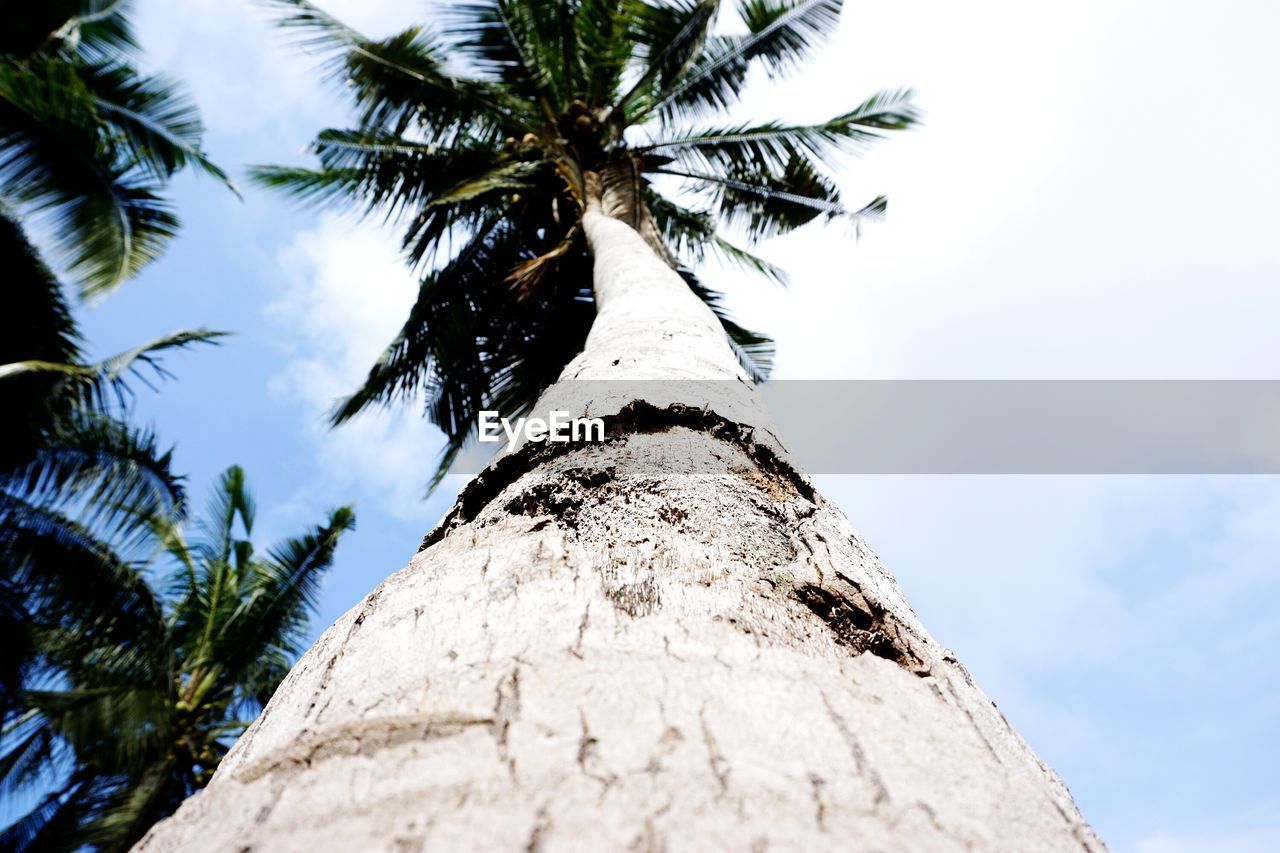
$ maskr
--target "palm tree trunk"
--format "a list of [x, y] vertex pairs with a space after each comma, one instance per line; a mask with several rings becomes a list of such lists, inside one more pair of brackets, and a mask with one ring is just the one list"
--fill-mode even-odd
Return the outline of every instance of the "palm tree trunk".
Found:
[[[539, 406], [588, 409], [608, 422], [606, 443], [520, 446], [473, 481], [418, 555], [330, 628], [300, 662], [222, 764], [210, 785], [144, 838], [140, 850], [323, 849], [673, 849], [1102, 850], [1062, 783], [1016, 734], [952, 655], [926, 634], [886, 571], [838, 511], [818, 495], [772, 435], [714, 316], [631, 227], [603, 214], [597, 202], [583, 220], [594, 254], [599, 315], [584, 350]], [[720, 382], [617, 384], [618, 379], [694, 379]], [[700, 399], [674, 399], [693, 386]]]

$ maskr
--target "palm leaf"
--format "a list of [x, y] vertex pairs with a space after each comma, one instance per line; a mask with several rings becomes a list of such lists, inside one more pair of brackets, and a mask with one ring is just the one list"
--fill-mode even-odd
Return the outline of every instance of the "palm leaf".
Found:
[[123, 408], [134, 393], [129, 381], [136, 380], [150, 385], [150, 380], [170, 378], [160, 355], [170, 350], [185, 349], [198, 344], [213, 344], [230, 333], [201, 329], [180, 331], [151, 340], [93, 364], [66, 363], [31, 360], [0, 365], [0, 388], [23, 377], [46, 376], [59, 378], [68, 393], [74, 396], [84, 410], [111, 415], [118, 408]]
[[105, 792], [100, 803], [78, 834], [82, 843], [94, 845], [95, 849], [127, 849], [140, 839], [152, 825], [173, 812], [180, 803], [192, 792], [177, 780], [177, 760], [166, 757], [152, 762], [142, 770], [131, 774], [127, 784], [116, 784], [110, 792]]
[[741, 16], [751, 35], [743, 39], [739, 50], [748, 58], [762, 60], [771, 77], [793, 68], [807, 56], [814, 46], [830, 37], [837, 30], [842, 6], [842, 0], [746, 0], [742, 8]]
[[0, 473], [0, 489], [42, 506], [81, 506], [81, 521], [90, 526], [102, 525], [114, 535], [151, 531], [156, 524], [174, 521], [182, 514], [185, 497], [181, 479], [171, 469], [172, 451], [161, 452], [155, 434], [98, 414], [62, 421], [26, 465]]
[[236, 521], [239, 520], [246, 535], [251, 535], [256, 514], [256, 506], [248, 490], [246, 477], [243, 467], [232, 465], [221, 474], [210, 496], [207, 511], [201, 525], [205, 543], [196, 549], [210, 562], [225, 563], [230, 560], [236, 543], [235, 532]]
[[529, 102], [542, 103], [550, 114], [558, 114], [571, 99], [573, 88], [569, 78], [575, 70], [575, 61], [565, 50], [573, 51], [574, 35], [557, 13], [568, 4], [536, 0], [481, 0], [451, 4], [446, 12], [447, 24], [444, 33], [453, 52], [464, 57], [486, 78], [501, 82], [504, 89]]
[[720, 177], [711, 174], [686, 172], [674, 169], [661, 169], [660, 173], [683, 177], [691, 181], [694, 187], [708, 194], [717, 205], [724, 221], [744, 226], [752, 239], [760, 239], [791, 231], [824, 215], [826, 219], [845, 218], [855, 222], [864, 219], [882, 219], [887, 208], [887, 199], [882, 196], [857, 209], [850, 209], [842, 203], [839, 191], [831, 180], [820, 173], [807, 158], [796, 156], [780, 174], [762, 170], [740, 171], [733, 177]]
[[369, 39], [306, 0], [258, 0], [275, 11], [278, 24], [294, 34], [299, 47], [328, 59], [337, 74], [351, 86], [364, 128], [380, 127], [401, 135], [412, 123], [433, 142], [448, 141], [463, 127], [473, 125], [524, 131], [530, 126], [521, 118], [519, 104], [484, 83], [448, 74], [440, 58], [443, 49], [420, 30], [412, 29], [381, 41]]
[[629, 0], [581, 0], [574, 14], [571, 29], [576, 38], [576, 58], [579, 66], [585, 66], [583, 80], [579, 85], [579, 96], [588, 104], [597, 105], [623, 102], [616, 97], [633, 51], [633, 46], [628, 40], [635, 4]]
[[141, 76], [130, 66], [117, 62], [106, 62], [82, 67], [80, 77], [91, 94], [98, 113], [111, 123], [127, 146], [132, 161], [150, 172], [153, 178], [163, 180], [187, 165], [192, 165], [236, 191], [226, 173], [206, 157], [200, 145], [204, 129], [196, 106], [169, 82], [158, 76]]
[[122, 157], [110, 137], [105, 137], [92, 96], [77, 75], [75, 67], [53, 61], [42, 61], [32, 66], [0, 64], [0, 176], [15, 199], [30, 209], [51, 213], [60, 243], [72, 270], [82, 279], [82, 295], [91, 296], [113, 289], [155, 257], [177, 229], [177, 220], [146, 177], [131, 173], [132, 164]]
[[654, 99], [655, 93], [668, 92], [696, 59], [708, 36], [719, 6], [719, 0], [683, 0], [673, 5], [660, 8], [644, 4], [633, 18], [629, 35], [642, 50], [643, 72], [627, 92], [617, 100], [617, 109], [624, 111], [640, 96]]
[[81, 823], [89, 811], [90, 805], [84, 795], [88, 786], [83, 778], [73, 777], [69, 783], [47, 795], [29, 811], [0, 832], [0, 850], [10, 851], [45, 850], [71, 850], [76, 848], [76, 833]]
[[718, 231], [714, 214], [708, 211], [697, 211], [686, 208], [651, 190], [645, 198], [665, 241], [688, 267], [714, 257], [732, 267], [758, 274], [779, 285], [787, 285], [786, 271], [724, 238]]
[[76, 634], [60, 635], [60, 642], [51, 646], [54, 635], [46, 635], [40, 640], [44, 655], [61, 648], [64, 663], [79, 659], [85, 643], [114, 642], [111, 638], [126, 636], [153, 644], [163, 631], [161, 609], [141, 570], [116, 554], [108, 544], [97, 537], [93, 531], [52, 507], [35, 505], [12, 494], [0, 494], [0, 575], [21, 590], [29, 613], [39, 615], [39, 624], [53, 626], [68, 618], [79, 628]]
[[767, 336], [747, 329], [736, 322], [723, 303], [723, 295], [706, 286], [690, 270], [682, 269], [680, 273], [692, 290], [712, 311], [720, 321], [729, 342], [744, 369], [753, 382], [762, 382], [767, 380], [772, 368], [775, 349], [774, 341]]
[[220, 679], [230, 687], [239, 684], [267, 658], [282, 652], [291, 656], [300, 652], [309, 615], [314, 609], [323, 575], [331, 565], [335, 551], [343, 533], [355, 528], [355, 514], [349, 505], [332, 511], [327, 521], [301, 537], [289, 539], [271, 549], [266, 558], [248, 564], [233, 607], [225, 611], [210, 638], [209, 658], [216, 661]]
[[[8, 364], [25, 360], [43, 363], [74, 363], [79, 361], [81, 342], [60, 284], [41, 260], [18, 224], [0, 207], [0, 265], [6, 272], [6, 310], [0, 317], [0, 372]], [[6, 412], [0, 431], [0, 471], [25, 463], [52, 423], [64, 415], [70, 404], [62, 395], [53, 393], [61, 381], [60, 376], [48, 374], [29, 374], [0, 381], [0, 399]]]
[[58, 31], [59, 36], [78, 53], [93, 61], [129, 53], [138, 47], [130, 21], [133, 4], [132, 0], [75, 0], [76, 12]]
[[762, 60], [772, 73], [778, 73], [791, 67], [802, 58], [814, 44], [835, 30], [843, 0], [748, 0], [743, 9], [743, 19], [749, 31], [746, 36], [713, 38], [701, 59], [651, 103], [645, 106], [637, 120], [653, 115], [660, 115], [668, 119], [680, 113], [712, 107], [722, 108], [735, 101], [745, 79], [747, 68], [753, 60]]
[[745, 125], [723, 128], [693, 129], [668, 139], [643, 146], [641, 153], [660, 152], [697, 168], [716, 170], [739, 169], [745, 164], [757, 164], [781, 171], [797, 155], [825, 161], [838, 152], [859, 150], [868, 144], [885, 138], [883, 132], [909, 129], [918, 121], [919, 113], [911, 103], [913, 92], [906, 88], [877, 93], [854, 109], [819, 124], [790, 126], [774, 122], [753, 126]]
[[0, 792], [11, 795], [34, 786], [40, 782], [47, 766], [54, 760], [55, 741], [52, 733], [45, 725], [24, 726], [16, 732], [7, 730], [3, 742], [11, 745], [6, 753], [0, 757]]

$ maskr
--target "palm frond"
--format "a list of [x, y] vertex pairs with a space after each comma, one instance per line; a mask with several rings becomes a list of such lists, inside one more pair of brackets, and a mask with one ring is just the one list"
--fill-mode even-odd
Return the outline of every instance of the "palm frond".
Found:
[[363, 128], [382, 128], [398, 135], [413, 126], [431, 142], [446, 142], [457, 136], [463, 127], [485, 128], [494, 134], [504, 130], [527, 131], [530, 126], [522, 115], [523, 105], [486, 83], [449, 74], [442, 60], [443, 48], [418, 29], [411, 29], [381, 41], [369, 39], [306, 0], [258, 0], [275, 11], [277, 23], [296, 35], [296, 43], [307, 51], [328, 59], [335, 74], [350, 84]]
[[571, 30], [576, 38], [576, 59], [579, 66], [583, 66], [584, 80], [577, 86], [578, 94], [586, 103], [594, 106], [622, 102], [616, 97], [634, 48], [627, 38], [635, 4], [629, 0], [581, 0], [573, 16]]
[[[75, 645], [64, 655], [67, 661], [76, 660], [85, 643], [97, 643], [127, 635], [153, 644], [163, 630], [162, 610], [141, 569], [122, 558], [93, 531], [52, 507], [37, 505], [10, 493], [0, 493], [0, 565], [6, 578], [23, 592], [30, 613], [39, 615], [39, 625], [53, 625], [70, 618], [79, 628]], [[54, 651], [50, 635], [42, 638], [41, 647], [46, 655]], [[66, 650], [65, 643], [56, 648]]]
[[[293, 197], [296, 201], [324, 206], [335, 205], [350, 199], [365, 204], [363, 189], [364, 172], [359, 168], [337, 169], [319, 169], [258, 165], [249, 168], [250, 179], [259, 186]], [[375, 211], [381, 202], [378, 198], [369, 206]]]
[[[81, 357], [81, 341], [60, 284], [39, 257], [18, 223], [0, 209], [0, 267], [6, 271], [6, 309], [0, 316], [0, 372], [8, 364], [29, 360], [41, 363], [76, 363]], [[0, 426], [0, 471], [26, 462], [50, 426], [65, 413], [71, 404], [55, 391], [61, 381], [60, 376], [48, 374], [29, 374], [0, 381], [0, 405], [7, 413]]]
[[775, 122], [719, 128], [692, 129], [667, 139], [649, 144], [639, 149], [642, 153], [659, 152], [694, 167], [715, 170], [735, 170], [749, 164], [759, 164], [781, 171], [795, 156], [805, 156], [823, 161], [840, 152], [860, 150], [869, 144], [884, 139], [884, 131], [908, 130], [918, 121], [919, 113], [911, 103], [913, 92], [906, 88], [877, 93], [852, 110], [818, 124], [790, 126]]
[[794, 66], [814, 44], [833, 33], [838, 22], [843, 0], [749, 0], [744, 4], [742, 16], [749, 32], [744, 36], [723, 36], [709, 41], [708, 48], [694, 65], [642, 111], [641, 117], [659, 115], [667, 119], [679, 114], [709, 108], [722, 108], [736, 100], [751, 62], [760, 59], [772, 74], [778, 74]]
[[474, 0], [450, 5], [446, 12], [447, 23], [444, 32], [452, 51], [468, 60], [485, 78], [502, 84], [503, 88], [525, 101], [544, 104], [547, 114], [557, 115], [571, 99], [573, 88], [570, 77], [576, 69], [573, 57], [574, 34], [559, 14], [568, 4], [543, 2], [539, 0]]
[[751, 34], [743, 40], [740, 50], [748, 59], [760, 59], [771, 77], [790, 70], [803, 60], [815, 46], [831, 37], [838, 27], [843, 4], [841, 0], [745, 0], [740, 16]]
[[204, 543], [196, 548], [209, 563], [227, 563], [231, 558], [237, 542], [235, 531], [237, 519], [247, 536], [251, 534], [256, 514], [256, 506], [248, 489], [245, 470], [235, 464], [222, 473], [210, 495], [207, 510], [201, 524]]
[[557, 183], [554, 168], [544, 160], [522, 160], [482, 145], [462, 144], [453, 147], [422, 144], [377, 131], [327, 130], [321, 134], [314, 146], [323, 168], [319, 170], [259, 167], [252, 174], [257, 183], [287, 192], [302, 200], [327, 202], [347, 199], [357, 202], [365, 216], [376, 214], [388, 219], [410, 212], [402, 244], [412, 264], [432, 264], [441, 245], [453, 234], [463, 233], [508, 203], [510, 195]]
[[772, 367], [775, 350], [774, 341], [767, 336], [747, 329], [736, 322], [723, 303], [723, 295], [707, 286], [691, 270], [681, 269], [680, 273], [692, 290], [712, 311], [720, 321], [730, 344], [743, 368], [754, 383], [767, 381]]
[[719, 114], [738, 102], [745, 85], [750, 61], [739, 49], [741, 38], [730, 36], [711, 36], [688, 70], [666, 91], [655, 94], [645, 105], [636, 104], [630, 122], [637, 125], [653, 121], [661, 128], [675, 125], [684, 117], [700, 117]]
[[[340, 403], [332, 414], [332, 423], [336, 425], [347, 421], [366, 408], [412, 398], [428, 390], [438, 354], [446, 349], [444, 337], [448, 330], [444, 322], [446, 309], [456, 318], [471, 309], [465, 287], [456, 283], [498, 272], [510, 262], [511, 268], [519, 261], [506, 229], [498, 230], [498, 219], [494, 216], [486, 227], [482, 227], [455, 259], [440, 272], [427, 275], [422, 282], [418, 297], [402, 329], [373, 367], [361, 388]], [[459, 348], [471, 349], [460, 340], [466, 335], [459, 335]], [[450, 308], [451, 296], [457, 304]], [[473, 367], [466, 372], [470, 375], [477, 368]]]
[[75, 398], [84, 411], [111, 414], [126, 407], [134, 393], [130, 381], [140, 381], [150, 386], [153, 379], [168, 379], [170, 375], [163, 365], [163, 352], [185, 349], [198, 344], [213, 344], [230, 333], [203, 329], [180, 331], [151, 340], [92, 364], [67, 363], [30, 360], [0, 365], [0, 390], [10, 383], [25, 377], [46, 376], [57, 378], [65, 387], [64, 393]]
[[157, 76], [141, 76], [130, 66], [117, 62], [106, 62], [82, 67], [80, 77], [91, 94], [99, 114], [112, 124], [128, 147], [128, 154], [134, 163], [145, 169], [157, 180], [164, 180], [189, 164], [236, 191], [225, 171], [208, 159], [200, 146], [204, 128], [195, 104], [175, 87], [173, 83]]
[[82, 829], [79, 835], [81, 841], [101, 850], [126, 849], [143, 836], [152, 825], [173, 812], [192, 791], [179, 777], [177, 760], [165, 757], [148, 763], [143, 769], [131, 773], [127, 784], [117, 784], [103, 796], [100, 803]]
[[535, 178], [547, 176], [549, 169], [546, 163], [538, 161], [530, 162], [516, 161], [498, 164], [482, 174], [464, 179], [428, 201], [428, 207], [441, 207], [474, 200], [481, 197], [496, 194], [527, 191], [536, 188]]
[[807, 158], [796, 156], [780, 174], [762, 170], [740, 171], [733, 177], [720, 177], [712, 174], [687, 172], [674, 169], [660, 169], [661, 173], [687, 178], [699, 190], [709, 195], [719, 208], [721, 218], [726, 222], [744, 226], [751, 239], [760, 239], [791, 231], [823, 215], [829, 220], [843, 217], [855, 222], [864, 219], [882, 219], [887, 208], [887, 200], [882, 196], [859, 208], [851, 209], [844, 205], [834, 182], [820, 173]]
[[142, 76], [118, 59], [90, 62], [57, 54], [41, 55], [24, 62], [0, 64], [0, 178], [5, 182], [7, 193], [22, 209], [49, 215], [60, 247], [86, 298], [108, 292], [155, 259], [177, 230], [178, 220], [158, 192], [174, 171], [190, 164], [226, 181], [226, 176], [202, 153], [198, 142], [202, 129], [194, 108], [174, 87], [159, 78]]
[[562, 365], [582, 348], [593, 311], [586, 297], [590, 290], [590, 264], [584, 253], [563, 253], [543, 261], [540, 285], [523, 299], [515, 299], [509, 280], [517, 269], [555, 251], [566, 235], [536, 234], [536, 227], [495, 218], [481, 228], [456, 258], [436, 273], [428, 274], [402, 331], [383, 354], [360, 389], [338, 405], [333, 414], [334, 424], [346, 421], [364, 409], [404, 400], [425, 398], [428, 418], [443, 430], [449, 442], [443, 463], [465, 443], [481, 408], [523, 413], [535, 402], [538, 394], [555, 380]]
[[714, 214], [709, 211], [696, 211], [679, 205], [657, 192], [650, 190], [646, 196], [646, 201], [664, 240], [686, 266], [699, 264], [710, 258], [715, 258], [729, 266], [758, 274], [777, 284], [785, 286], [788, 280], [784, 270], [728, 240], [719, 233]]
[[0, 832], [0, 850], [24, 851], [29, 850], [70, 850], [76, 847], [76, 834], [79, 826], [89, 812], [90, 806], [83, 795], [88, 786], [83, 778], [73, 778], [69, 783], [48, 794], [26, 813]]
[[111, 290], [155, 258], [177, 229], [177, 219], [157, 194], [158, 186], [145, 175], [131, 173], [131, 164], [113, 151], [113, 141], [101, 133], [102, 126], [91, 95], [71, 65], [44, 60], [34, 67], [0, 64], [0, 176], [15, 199], [26, 207], [51, 214], [62, 250], [68, 258], [70, 269], [80, 277], [82, 295], [91, 296]]
[[0, 205], [0, 263], [6, 271], [8, 282], [6, 290], [6, 311], [0, 317], [0, 365], [29, 360], [53, 363], [78, 361], [80, 353], [80, 341], [70, 308], [63, 296], [61, 285], [41, 258], [17, 220], [10, 216], [8, 210]]
[[127, 0], [45, 0], [39, 3], [14, 3], [5, 8], [5, 27], [0, 39], [0, 53], [24, 59], [39, 53], [63, 52], [95, 59], [110, 54], [128, 53], [137, 47], [128, 20], [131, 3]]
[[125, 673], [113, 671], [96, 662], [74, 668], [69, 677], [82, 685], [65, 689], [31, 690], [23, 694], [25, 704], [39, 715], [40, 727], [48, 731], [62, 743], [76, 745], [78, 763], [87, 769], [92, 768], [94, 787], [105, 795], [131, 777], [135, 780], [144, 774], [155, 756], [164, 754], [170, 734], [170, 719], [164, 708], [170, 699], [162, 668], [156, 673], [154, 658], [141, 678], [136, 670]]
[[[8, 720], [19, 704], [18, 699], [21, 688], [30, 671], [35, 651], [35, 640], [31, 623], [31, 614], [27, 611], [25, 590], [0, 573], [0, 646], [7, 651], [0, 659], [0, 722]], [[7, 728], [0, 736], [0, 746], [9, 741], [9, 732]], [[0, 772], [0, 794], [4, 794], [4, 774]]]
[[336, 548], [343, 534], [355, 528], [355, 514], [351, 506], [344, 506], [330, 512], [327, 521], [300, 537], [289, 539], [269, 550], [267, 557], [247, 564], [236, 593], [234, 606], [223, 611], [204, 651], [210, 661], [216, 661], [219, 677], [230, 689], [242, 684], [246, 675], [259, 669], [263, 659], [283, 654], [293, 656], [300, 652], [309, 615], [314, 609], [323, 574], [330, 568]]
[[8, 750], [0, 759], [0, 793], [12, 795], [34, 786], [40, 782], [47, 767], [54, 759], [55, 743], [53, 733], [45, 726], [36, 725], [21, 727], [16, 731], [6, 730], [2, 742], [9, 746]]
[[57, 34], [60, 39], [77, 53], [93, 61], [130, 53], [138, 48], [130, 21], [133, 8], [133, 0], [73, 0], [72, 5], [76, 6], [76, 13], [62, 25]]
[[155, 434], [102, 415], [88, 415], [61, 421], [26, 465], [0, 472], [0, 489], [41, 506], [79, 506], [82, 523], [94, 527], [102, 525], [112, 534], [130, 534], [144, 530], [150, 533], [155, 524], [177, 520], [183, 512], [185, 497], [182, 479], [172, 471], [172, 451], [161, 451]]
[[640, 49], [640, 59], [644, 69], [629, 90], [618, 99], [615, 109], [625, 112], [638, 98], [642, 107], [645, 99], [652, 101], [661, 93], [670, 91], [698, 56], [709, 34], [719, 7], [719, 0], [679, 0], [671, 6], [657, 7], [643, 3], [632, 17], [629, 36]]

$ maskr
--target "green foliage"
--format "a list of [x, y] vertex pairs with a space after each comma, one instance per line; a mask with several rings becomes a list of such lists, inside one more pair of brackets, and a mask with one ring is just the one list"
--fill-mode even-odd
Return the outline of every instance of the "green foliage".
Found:
[[[415, 28], [383, 40], [367, 39], [306, 0], [263, 0], [303, 49], [323, 57], [334, 79], [350, 92], [360, 117], [355, 129], [322, 131], [313, 145], [318, 169], [262, 167], [255, 179], [310, 203], [330, 204], [394, 220], [404, 229], [403, 251], [422, 276], [421, 291], [403, 328], [356, 392], [335, 408], [334, 422], [345, 421], [366, 408], [426, 397], [427, 416], [449, 436], [441, 472], [469, 437], [479, 409], [525, 412], [581, 346], [594, 316], [590, 260], [580, 224], [587, 172], [600, 173], [614, 212], [634, 226], [652, 220], [666, 245], [655, 245], [717, 314], [753, 378], [767, 377], [773, 342], [732, 322], [718, 294], [695, 279], [692, 267], [712, 257], [781, 282], [783, 274], [724, 234], [726, 228], [753, 242], [820, 219], [858, 221], [883, 215], [885, 199], [848, 207], [823, 167], [917, 121], [909, 90], [885, 91], [822, 123], [718, 126], [707, 121], [735, 105], [753, 67], [776, 79], [794, 70], [838, 24], [842, 0], [744, 0], [735, 34], [718, 34], [718, 0], [478, 0], [448, 5], [433, 29]], [[649, 180], [655, 173], [680, 177], [694, 204], [664, 196]]]
[[176, 231], [177, 221], [159, 193], [174, 172], [190, 166], [227, 182], [199, 148], [202, 128], [194, 107], [161, 78], [140, 75], [127, 61], [133, 44], [126, 0], [52, 0], [41, 4], [5, 3], [0, 55], [0, 266], [6, 273], [6, 310], [0, 316], [0, 554], [0, 793], [39, 791], [44, 799], [0, 834], [0, 849], [125, 849], [206, 780], [247, 718], [266, 700], [296, 653], [318, 583], [341, 533], [354, 524], [350, 508], [342, 508], [304, 535], [257, 557], [246, 539], [251, 516], [242, 471], [230, 469], [220, 485], [211, 526], [227, 541], [216, 547], [189, 547], [184, 539], [185, 487], [154, 433], [128, 424], [134, 384], [167, 378], [162, 356], [221, 336], [203, 329], [167, 335], [98, 362], [87, 362], [62, 286], [28, 240], [18, 218], [43, 214], [84, 297], [110, 291], [156, 257]]
[[26, 3], [13, 14], [17, 26], [0, 44], [0, 180], [4, 203], [22, 214], [47, 214], [54, 227], [57, 243], [84, 297], [109, 292], [157, 257], [176, 232], [179, 222], [160, 192], [173, 173], [189, 165], [229, 185], [226, 175], [205, 157], [199, 143], [204, 130], [194, 105], [163, 77], [142, 75], [129, 64], [127, 51], [134, 46], [127, 22], [128, 2], [61, 1], [40, 9]]
[[128, 63], [135, 44], [128, 22], [129, 0], [52, 0], [42, 3], [3, 3], [4, 33], [0, 37], [0, 267], [6, 274], [6, 310], [0, 314], [0, 442], [0, 539], [13, 547], [0, 569], [0, 636], [7, 650], [0, 668], [0, 709], [9, 705], [32, 655], [28, 592], [36, 589], [51, 609], [114, 607], [111, 595], [93, 598], [100, 587], [74, 579], [92, 574], [110, 577], [125, 570], [101, 536], [139, 536], [163, 507], [180, 503], [180, 488], [152, 434], [129, 426], [125, 418], [133, 384], [167, 377], [159, 359], [165, 351], [214, 340], [221, 335], [201, 329], [170, 334], [97, 363], [87, 363], [63, 288], [25, 235], [20, 218], [43, 214], [84, 297], [109, 291], [155, 257], [173, 235], [178, 223], [159, 193], [173, 173], [190, 165], [225, 181], [227, 177], [200, 151], [201, 124], [192, 104], [163, 79], [141, 75]]
[[215, 340], [218, 334], [204, 331], [173, 334], [96, 363], [84, 363], [77, 332], [57, 282], [36, 256], [15, 221], [0, 215], [0, 258], [14, 274], [9, 293], [14, 310], [0, 314], [0, 407], [7, 415], [0, 423], [0, 635], [6, 652], [0, 666], [0, 712], [11, 705], [15, 691], [33, 662], [33, 614], [38, 611], [104, 616], [132, 611], [132, 604], [116, 593], [136, 587], [115, 583], [133, 571], [118, 559], [109, 542], [133, 543], [149, 534], [157, 520], [171, 522], [182, 500], [181, 480], [171, 471], [171, 457], [150, 432], [130, 426], [126, 419], [132, 384], [168, 376], [160, 360], [164, 352]]
[[[4, 717], [0, 748], [0, 791], [54, 788], [33, 810], [0, 833], [0, 849], [128, 849], [152, 824], [205, 784], [236, 737], [268, 699], [300, 650], [320, 582], [343, 533], [354, 527], [353, 509], [343, 506], [303, 534], [259, 554], [250, 540], [255, 513], [243, 470], [232, 466], [219, 478], [206, 511], [189, 540], [182, 521], [186, 498], [149, 435], [119, 433], [111, 471], [86, 465], [69, 435], [65, 468], [50, 463], [39, 476], [0, 481], [0, 552], [6, 576], [20, 580], [17, 606], [27, 609], [30, 634], [25, 640], [37, 653]], [[102, 519], [83, 520], [102, 506], [123, 514], [130, 523], [104, 537]], [[100, 455], [105, 442], [94, 439], [89, 445]], [[79, 521], [58, 509], [81, 510]]]

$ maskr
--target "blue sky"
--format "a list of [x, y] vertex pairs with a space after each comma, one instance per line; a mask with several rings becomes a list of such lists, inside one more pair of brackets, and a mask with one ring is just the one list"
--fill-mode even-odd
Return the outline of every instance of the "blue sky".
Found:
[[[789, 292], [709, 270], [744, 320], [778, 336], [778, 378], [1278, 378], [1280, 171], [1276, 158], [1279, 7], [1261, 0], [1045, 4], [1002, 1], [850, 4], [839, 33], [806, 74], [749, 95], [742, 116], [819, 119], [843, 110], [880, 86], [915, 85], [928, 115], [926, 128], [838, 168], [849, 193], [891, 196], [891, 216], [856, 243], [816, 226], [766, 245], [763, 252], [793, 273]], [[1269, 756], [1279, 717], [1280, 483], [1274, 478], [996, 477], [839, 477], [819, 481], [895, 573], [926, 626], [965, 661], [989, 695], [1071, 787], [1085, 814], [1117, 851], [1280, 850], [1280, 775]], [[172, 443], [197, 495], [225, 465], [244, 464], [260, 501], [259, 537], [288, 536], [337, 503], [356, 501], [360, 528], [342, 547], [324, 592], [317, 632], [405, 562], [451, 501], [454, 482], [424, 502], [421, 498], [441, 437], [411, 409], [368, 418], [331, 433], [320, 421], [333, 398], [350, 389], [397, 328], [415, 288], [396, 258], [393, 235], [337, 217], [307, 213], [249, 187], [242, 203], [209, 181], [183, 176], [174, 187], [185, 230], [165, 257], [119, 293], [80, 314], [95, 351], [105, 353], [179, 327], [203, 325], [237, 332], [224, 347], [171, 358], [178, 380], [138, 406]], [[184, 79], [204, 111], [212, 157], [237, 173], [250, 163], [303, 162], [302, 148], [320, 127], [343, 124], [346, 108], [325, 90], [311, 61], [291, 54], [251, 5], [240, 0], [138, 0], [141, 37], [152, 65]], [[332, 0], [324, 5], [375, 35], [433, 15], [425, 0]]]

